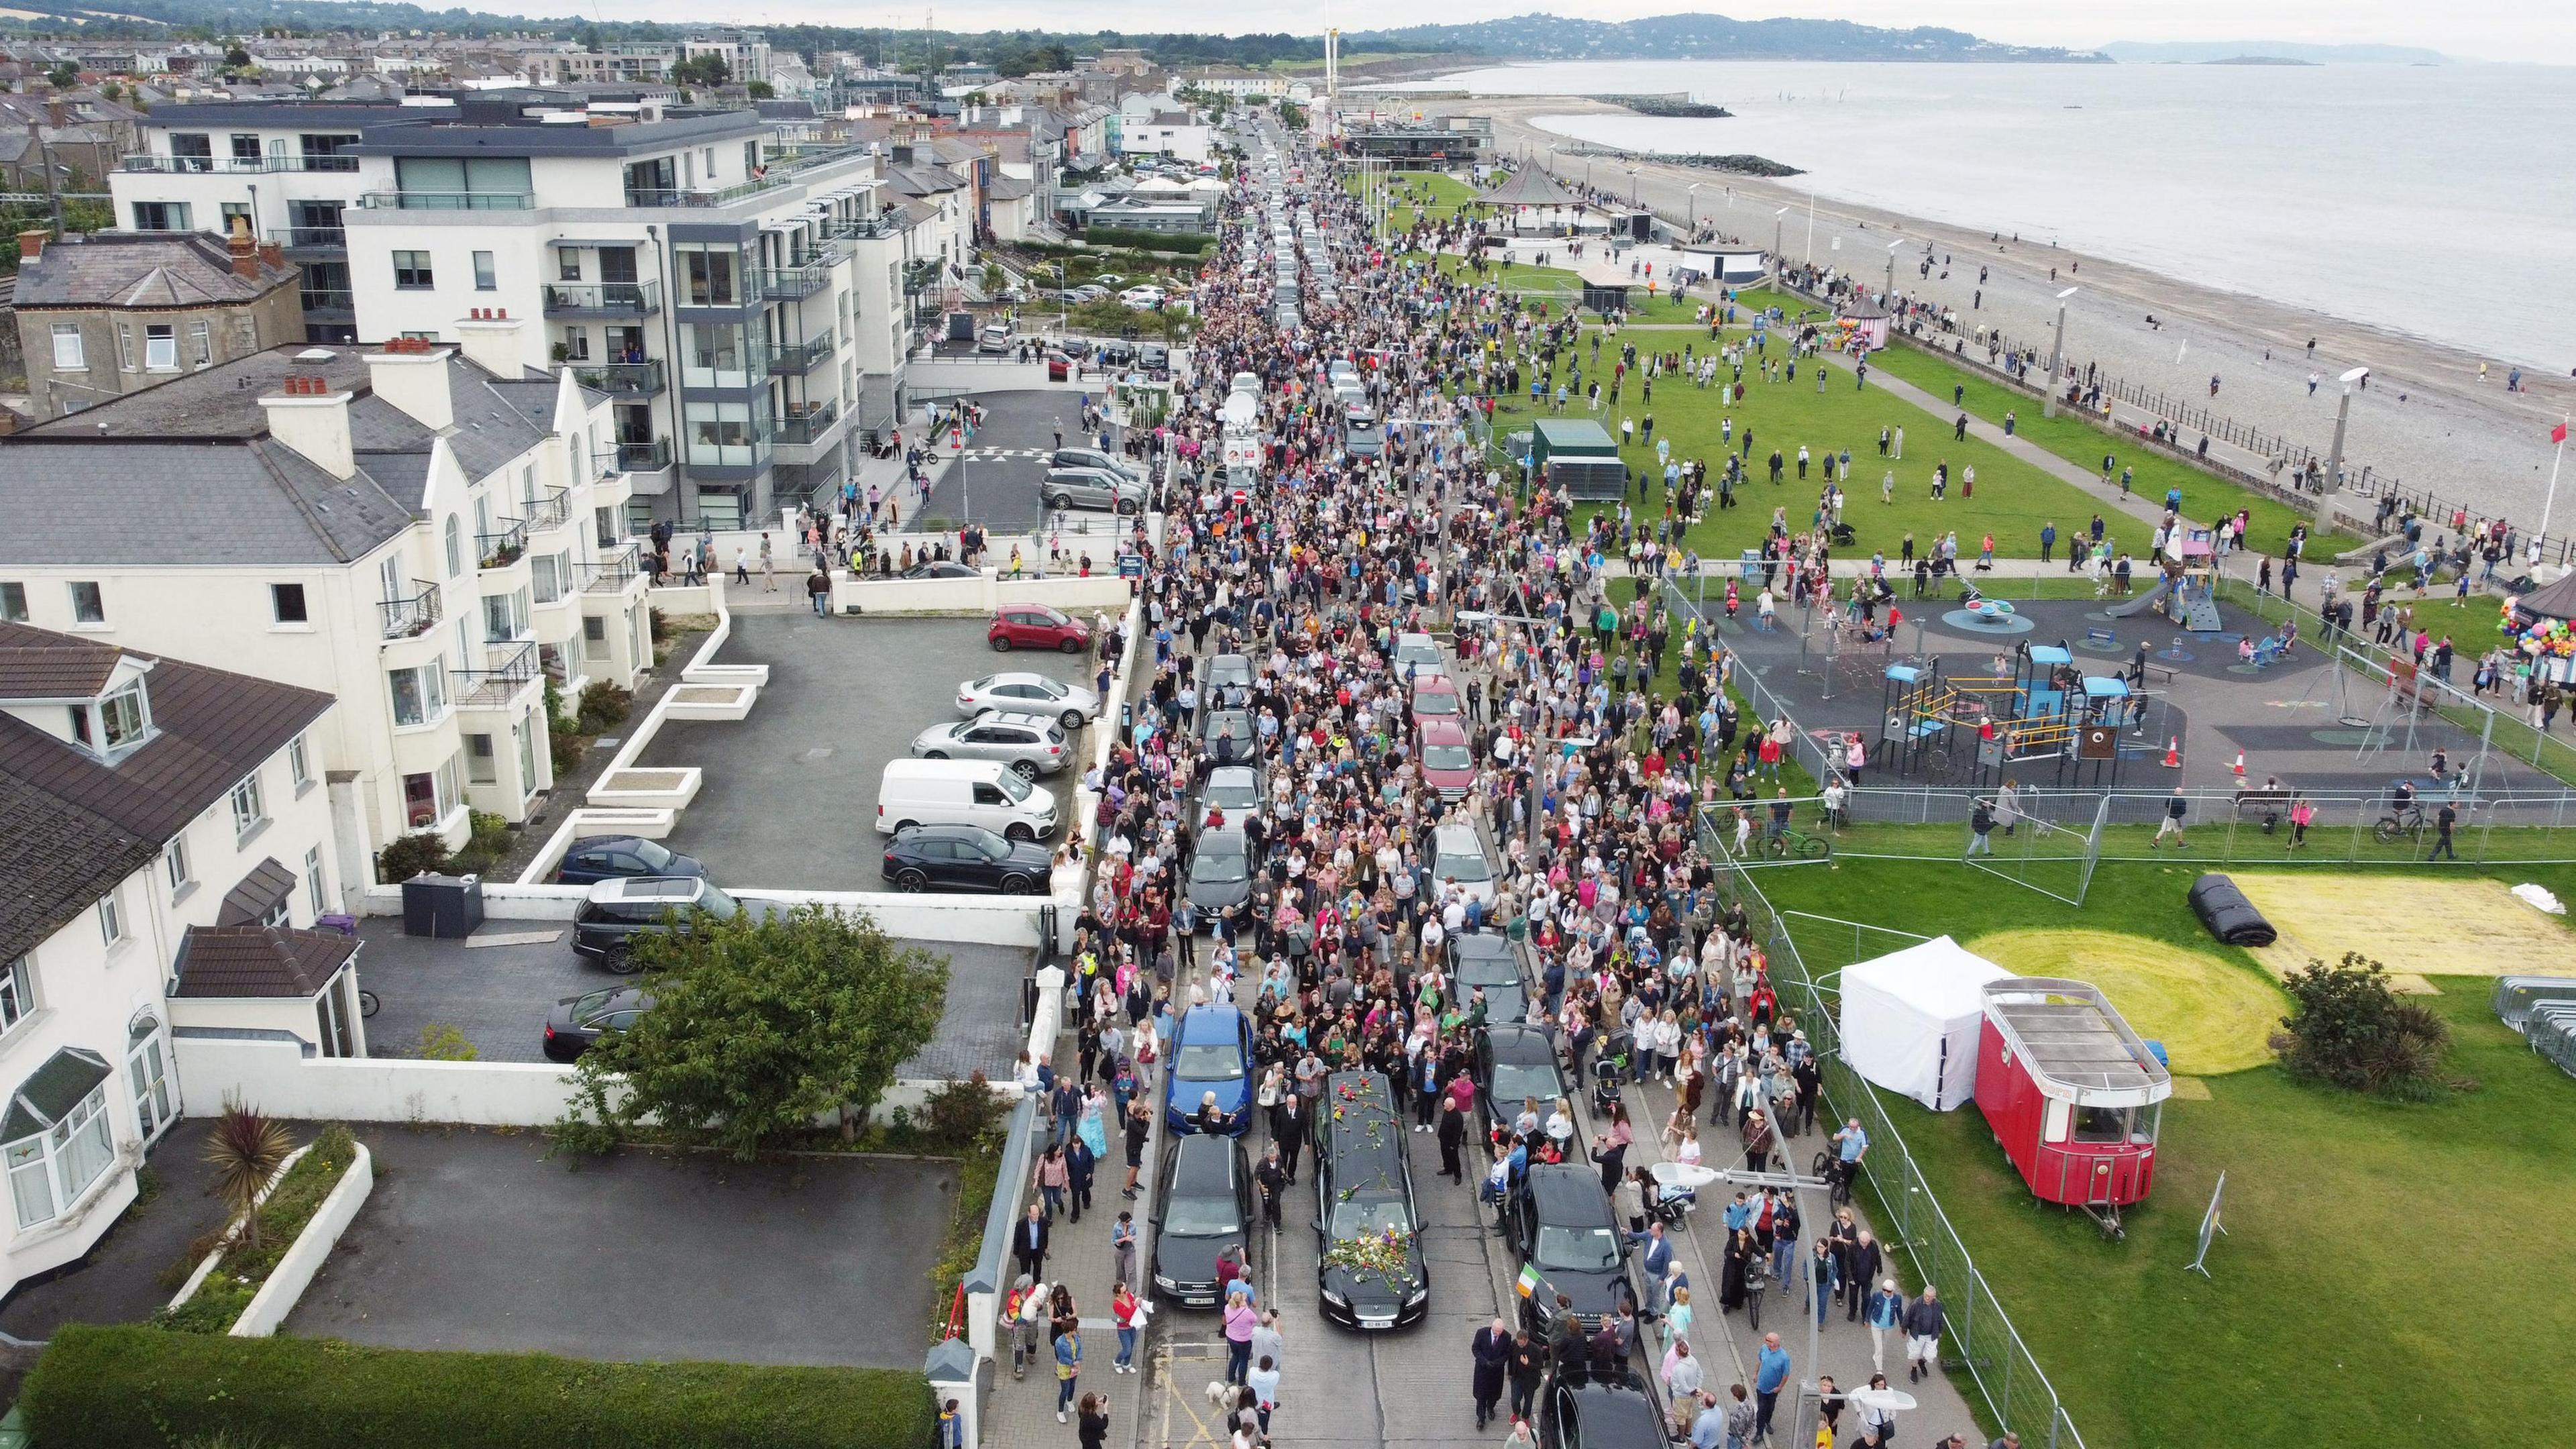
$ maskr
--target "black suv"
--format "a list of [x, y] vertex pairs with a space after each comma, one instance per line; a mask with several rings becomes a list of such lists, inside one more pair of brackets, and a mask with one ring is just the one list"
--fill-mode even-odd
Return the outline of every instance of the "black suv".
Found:
[[1160, 1199], [1154, 1213], [1152, 1281], [1154, 1290], [1187, 1306], [1217, 1307], [1217, 1262], [1229, 1247], [1248, 1254], [1248, 1232], [1254, 1220], [1253, 1180], [1241, 1138], [1196, 1133], [1180, 1137], [1167, 1162]]
[[1488, 1134], [1513, 1120], [1526, 1102], [1535, 1098], [1542, 1108], [1567, 1096], [1554, 1035], [1549, 1028], [1522, 1023], [1490, 1025], [1475, 1043], [1471, 1069]]
[[1610, 1198], [1603, 1190], [1597, 1170], [1584, 1164], [1542, 1164], [1528, 1168], [1507, 1206], [1506, 1227], [1525, 1265], [1537, 1271], [1540, 1281], [1523, 1303], [1533, 1330], [1545, 1330], [1552, 1320], [1556, 1295], [1566, 1295], [1582, 1332], [1594, 1332], [1625, 1303], [1636, 1301], [1628, 1273], [1629, 1250]]
[[1329, 1075], [1314, 1121], [1317, 1151], [1319, 1284], [1323, 1317], [1346, 1327], [1379, 1331], [1421, 1322], [1428, 1314], [1429, 1275], [1421, 1247], [1406, 1145], [1408, 1129], [1394, 1107], [1389, 1079], [1375, 1072], [1345, 1072]]
[[884, 878], [900, 891], [993, 891], [1008, 895], [1040, 894], [1050, 880], [1052, 858], [1045, 846], [1005, 838], [984, 827], [968, 824], [923, 825], [899, 831], [884, 848], [881, 870]]
[[1625, 1369], [1606, 1376], [1568, 1370], [1551, 1375], [1546, 1387], [1538, 1425], [1543, 1449], [1671, 1449], [1664, 1412], [1646, 1379]]
[[749, 910], [757, 917], [774, 913], [777, 908], [766, 903], [744, 906], [703, 878], [640, 877], [603, 881], [593, 885], [575, 915], [573, 948], [577, 954], [600, 960], [610, 971], [625, 975], [637, 969], [629, 950], [633, 936], [664, 931], [666, 914], [672, 914], [683, 930], [698, 912], [723, 921]]

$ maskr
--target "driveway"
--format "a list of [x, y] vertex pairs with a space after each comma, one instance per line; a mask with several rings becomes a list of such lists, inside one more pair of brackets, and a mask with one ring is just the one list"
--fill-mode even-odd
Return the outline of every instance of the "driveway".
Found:
[[638, 1361], [700, 1360], [919, 1369], [934, 1295], [927, 1275], [957, 1198], [957, 1169], [945, 1161], [805, 1156], [783, 1164], [744, 1166], [713, 1155], [622, 1152], [606, 1158], [548, 1162], [541, 1135], [393, 1127], [362, 1130], [380, 1174], [372, 1196], [285, 1326], [286, 1332], [401, 1348], [549, 1352], [581, 1358]]

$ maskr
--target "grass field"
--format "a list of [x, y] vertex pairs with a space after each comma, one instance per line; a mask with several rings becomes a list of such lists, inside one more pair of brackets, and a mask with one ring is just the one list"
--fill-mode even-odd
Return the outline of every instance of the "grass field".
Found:
[[[2451, 1067], [2476, 1087], [2425, 1107], [2386, 1104], [2296, 1084], [2269, 1065], [2205, 1079], [2210, 1098], [2166, 1105], [2154, 1197], [2126, 1217], [2126, 1241], [2106, 1242], [2086, 1217], [2035, 1204], [1973, 1107], [1941, 1116], [1881, 1094], [1939, 1198], [2093, 1449], [2196, 1449], [2200, 1446], [2423, 1446], [2552, 1440], [2562, 1412], [2566, 1347], [2576, 1341], [2576, 1140], [2576, 1086], [2493, 1019], [2485, 979], [2444, 974], [2441, 958], [2386, 961], [2431, 976], [2456, 1042]], [[1846, 860], [1832, 869], [1769, 871], [1758, 879], [1776, 905], [1973, 940], [2007, 932], [2102, 932], [2201, 961], [2216, 1000], [2235, 1002], [2211, 1020], [2241, 1022], [2243, 993], [2273, 989], [2249, 955], [2210, 943], [2183, 901], [2195, 866], [2103, 865], [2083, 911], [1949, 865]], [[2211, 1280], [2186, 1273], [2201, 1211], [2221, 1170], [2227, 1174], [2225, 1236], [2210, 1252]], [[1793, 927], [1817, 972], [1850, 958], [1852, 933], [1801, 921]], [[2543, 866], [2506, 877], [2576, 891], [2576, 869]], [[2370, 873], [2368, 887], [2403, 897], [2410, 877]]]
[[[1476, 193], [1472, 187], [1443, 173], [1419, 171], [1394, 172], [1388, 180], [1396, 193], [1397, 203], [1391, 212], [1391, 225], [1398, 230], [1409, 229], [1418, 218], [1444, 222], [1453, 216], [1461, 206], [1474, 200]], [[1365, 194], [1364, 178], [1354, 175], [1345, 178], [1345, 188], [1356, 196]]]

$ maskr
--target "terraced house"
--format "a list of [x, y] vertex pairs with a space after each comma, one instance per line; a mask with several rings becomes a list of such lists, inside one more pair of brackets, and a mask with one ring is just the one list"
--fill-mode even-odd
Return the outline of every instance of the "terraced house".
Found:
[[631, 687], [651, 662], [645, 574], [626, 526], [630, 478], [618, 465], [609, 395], [523, 367], [521, 333], [535, 321], [464, 318], [450, 325], [460, 346], [398, 341], [379, 351], [294, 345], [205, 370], [22, 432], [0, 446], [0, 488], [15, 521], [0, 533], [0, 616], [104, 644], [219, 661], [260, 678], [324, 692], [341, 702], [309, 744], [329, 786], [344, 882], [371, 880], [371, 853], [398, 834], [427, 830], [458, 846], [470, 835], [469, 807], [520, 821], [553, 781], [543, 687], [552, 680], [572, 696], [593, 679]]

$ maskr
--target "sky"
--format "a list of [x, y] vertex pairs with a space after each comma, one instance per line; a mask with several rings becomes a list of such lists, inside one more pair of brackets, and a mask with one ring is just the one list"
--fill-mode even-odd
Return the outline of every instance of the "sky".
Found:
[[[2277, 40], [2422, 46], [2464, 59], [2564, 63], [2576, 57], [2576, 5], [2563, 0], [2261, 0], [2098, 0], [2082, 5], [2047, 4], [2039, 0], [1797, 0], [1752, 4], [1601, 0], [1548, 4], [1535, 0], [1411, 0], [1389, 7], [1343, 2], [1332, 7], [1345, 29], [1492, 19], [1535, 11], [1612, 20], [1698, 11], [1752, 19], [1776, 15], [1834, 19], [1891, 27], [1942, 25], [2003, 42], [2083, 48], [2114, 41]], [[1192, 0], [950, 0], [935, 11], [941, 29], [1036, 28], [1320, 33], [1327, 12], [1318, 0], [1233, 0], [1219, 7]], [[924, 8], [841, 3], [837, 0], [757, 0], [726, 6], [683, 0], [483, 0], [492, 10], [557, 15], [604, 5], [619, 18], [687, 23], [821, 23], [918, 28]]]

